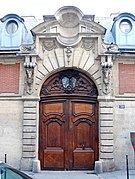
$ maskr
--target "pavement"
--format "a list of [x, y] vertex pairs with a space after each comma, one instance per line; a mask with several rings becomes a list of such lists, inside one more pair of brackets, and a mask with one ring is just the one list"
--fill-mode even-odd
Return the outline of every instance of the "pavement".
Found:
[[135, 170], [130, 170], [129, 173], [129, 177], [127, 177], [127, 172], [125, 171], [106, 172], [105, 172], [101, 174], [97, 174], [99, 175], [95, 174], [93, 171], [42, 171], [38, 173], [27, 172], [27, 174], [33, 178], [34, 179], [135, 179]]
[[135, 179], [135, 170], [129, 170], [129, 174], [127, 177], [127, 172], [125, 171], [121, 171], [107, 172], [100, 174], [100, 176], [104, 179]]

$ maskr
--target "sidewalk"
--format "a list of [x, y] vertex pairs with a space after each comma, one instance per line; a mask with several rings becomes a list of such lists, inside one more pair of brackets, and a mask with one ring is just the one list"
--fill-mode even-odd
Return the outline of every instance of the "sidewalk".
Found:
[[[127, 179], [127, 176], [126, 171], [122, 171], [108, 172], [103, 173], [98, 175], [94, 174], [94, 172], [90, 171], [42, 171], [39, 173], [37, 173], [27, 172], [28, 176], [29, 175], [34, 179]], [[130, 172], [129, 170], [129, 179], [135, 179], [135, 170], [131, 170]]]
[[[127, 175], [126, 171], [117, 171], [113, 172], [109, 172], [100, 174], [100, 176], [104, 179], [127, 179]], [[135, 179], [135, 170], [130, 170], [129, 173], [129, 179]]]
[[33, 178], [34, 179], [103, 179], [102, 177], [97, 175], [90, 171], [43, 171], [39, 173], [38, 173], [27, 172], [27, 174]]

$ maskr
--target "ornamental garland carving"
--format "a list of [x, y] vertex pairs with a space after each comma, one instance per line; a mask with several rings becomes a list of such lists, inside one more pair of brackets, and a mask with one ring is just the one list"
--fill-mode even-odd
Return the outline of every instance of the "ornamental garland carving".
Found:
[[94, 83], [86, 78], [86, 76], [84, 76], [80, 73], [78, 71], [70, 70], [66, 70], [58, 74], [53, 78], [49, 79], [48, 81], [43, 84], [41, 91], [41, 96], [45, 96], [59, 94], [74, 94], [90, 96], [97, 96], [98, 92], [97, 93], [97, 89]]

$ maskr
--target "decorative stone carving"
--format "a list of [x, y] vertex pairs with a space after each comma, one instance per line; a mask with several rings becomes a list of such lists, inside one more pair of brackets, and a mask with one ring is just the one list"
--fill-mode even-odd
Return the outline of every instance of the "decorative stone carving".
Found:
[[46, 50], [50, 51], [56, 48], [56, 43], [55, 39], [45, 39], [42, 43], [42, 48], [43, 52]]
[[102, 43], [101, 46], [101, 54], [107, 53], [105, 54], [110, 54], [113, 53], [111, 54], [118, 53], [119, 53], [118, 46], [115, 44], [108, 44]]
[[80, 19], [79, 19], [78, 15], [72, 12], [69, 13], [68, 11], [64, 13], [60, 16], [59, 21], [60, 25], [67, 28], [71, 28], [76, 27], [79, 23]]
[[83, 48], [88, 51], [92, 49], [94, 49], [95, 41], [92, 39], [83, 39], [82, 42], [82, 48]]
[[28, 94], [32, 94], [33, 93], [32, 88], [33, 83], [34, 79], [34, 68], [36, 64], [34, 64], [36, 63], [31, 60], [31, 57], [27, 57], [27, 60], [24, 64], [25, 71], [26, 75], [26, 91]]
[[35, 49], [35, 44], [30, 44], [32, 45], [21, 45], [20, 47], [20, 51], [23, 53], [29, 53], [34, 51]]
[[77, 79], [73, 76], [70, 78], [66, 76], [65, 76], [61, 79], [62, 83], [62, 86], [65, 92], [67, 93], [71, 93], [74, 89], [75, 88]]
[[[101, 63], [102, 68], [103, 82], [103, 93], [107, 95], [108, 94], [111, 92], [111, 73], [113, 64], [112, 61], [110, 61], [106, 60], [106, 61]], [[106, 57], [108, 58], [107, 55]]]
[[67, 61], [69, 65], [71, 55], [72, 53], [72, 49], [69, 45], [67, 48], [66, 46], [66, 51], [65, 52], [67, 57]]
[[56, 77], [49, 79], [46, 86], [44, 83], [41, 92], [41, 96], [46, 96], [56, 94], [79, 94], [89, 96], [97, 96], [97, 91], [96, 87], [93, 82], [88, 80], [87, 78], [77, 71], [71, 70], [65, 70], [55, 76]]

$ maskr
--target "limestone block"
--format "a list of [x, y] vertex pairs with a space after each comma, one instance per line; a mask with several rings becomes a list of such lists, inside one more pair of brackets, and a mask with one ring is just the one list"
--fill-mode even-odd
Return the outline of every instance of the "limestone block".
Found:
[[100, 114], [108, 114], [112, 113], [113, 115], [113, 108], [107, 107], [105, 108], [100, 108]]
[[36, 127], [34, 126], [24, 126], [23, 128], [23, 132], [34, 133], [36, 133]]
[[36, 72], [36, 74], [37, 78], [42, 79], [48, 72], [45, 67], [45, 65], [44, 67], [42, 63], [38, 63], [37, 69], [38, 68]]
[[36, 113], [36, 109], [37, 110], [34, 106], [34, 108], [26, 107], [24, 109], [24, 113], [34, 113], [32, 114]]
[[23, 158], [35, 158], [36, 157], [35, 152], [31, 151], [33, 152], [29, 152], [27, 151], [26, 153], [24, 150], [22, 156], [23, 154]]
[[56, 57], [58, 60], [59, 65], [60, 67], [64, 67], [64, 62], [63, 53], [63, 49], [61, 48], [56, 48], [55, 51]]
[[114, 156], [113, 152], [109, 152], [111, 153], [101, 153], [100, 156], [101, 159], [112, 159]]
[[112, 133], [108, 134], [109, 133], [103, 134], [105, 133], [101, 134], [100, 135], [100, 139], [103, 140], [108, 140], [106, 139], [110, 140], [113, 140], [113, 134]]
[[23, 120], [23, 125], [28, 126], [32, 125], [30, 126], [36, 126], [36, 120]]
[[25, 113], [24, 114], [24, 119], [36, 119], [37, 114], [36, 116], [36, 114], [33, 114], [29, 113], [31, 114]]
[[79, 68], [82, 68], [83, 69], [89, 57], [89, 51], [83, 51], [81, 58], [80, 65], [79, 63]]
[[23, 145], [35, 145], [35, 139], [23, 139]]
[[102, 101], [101, 103], [100, 101], [100, 106], [105, 107], [111, 107], [109, 108], [113, 107], [113, 102], [106, 102]]
[[26, 138], [24, 139], [30, 138], [28, 139], [35, 138], [36, 138], [36, 133], [23, 133], [23, 139]]
[[95, 169], [94, 169], [96, 174], [99, 174], [103, 172], [102, 161], [95, 161]]
[[38, 102], [32, 101], [24, 101], [24, 108], [27, 107], [31, 108], [30, 107], [34, 108], [35, 107], [36, 109], [37, 103]]
[[23, 152], [35, 152], [35, 146], [28, 146], [24, 145], [23, 148]]
[[100, 85], [101, 87], [101, 77], [94, 79], [96, 80], [96, 84]]
[[106, 120], [110, 121], [113, 120], [113, 115], [111, 114], [101, 114], [100, 116], [100, 120]]
[[114, 142], [113, 140], [101, 140], [101, 147], [102, 145], [105, 146], [113, 146]]
[[40, 172], [41, 168], [40, 170], [40, 161], [38, 160], [34, 160], [33, 163], [32, 172], [36, 173]]
[[90, 51], [90, 55], [86, 63], [85, 62], [84, 70], [88, 71], [94, 64], [94, 60], [95, 58], [93, 53], [91, 52]]
[[43, 64], [47, 70], [49, 72], [53, 70], [53, 67], [50, 60], [48, 56], [49, 55], [45, 53], [44, 55]]
[[59, 68], [59, 64], [57, 60], [56, 55], [54, 54], [57, 54], [53, 52], [55, 51], [50, 51], [49, 55], [48, 53], [48, 57], [50, 60], [51, 64], [53, 68], [54, 69], [55, 69]]
[[103, 153], [113, 153], [113, 146], [101, 146], [100, 151]]
[[100, 132], [103, 133], [113, 133], [113, 127], [101, 127]]
[[96, 74], [94, 73], [98, 71], [99, 71], [99, 65], [100, 64], [96, 63], [92, 66], [91, 67], [89, 70], [89, 73], [92, 75]]
[[82, 48], [79, 47], [74, 49], [74, 53], [73, 66], [78, 67], [81, 57], [82, 53]]
[[100, 71], [98, 71], [94, 74], [93, 75], [94, 80], [95, 79], [99, 79], [101, 76], [101, 75]]
[[101, 127], [113, 127], [113, 121], [101, 121], [100, 124]]

